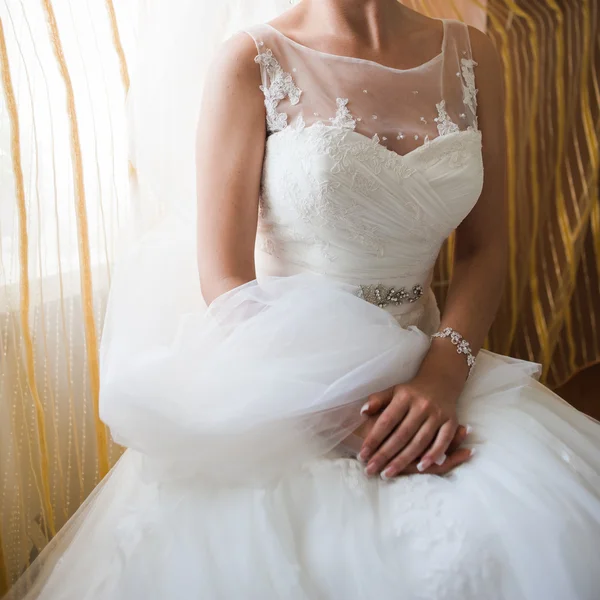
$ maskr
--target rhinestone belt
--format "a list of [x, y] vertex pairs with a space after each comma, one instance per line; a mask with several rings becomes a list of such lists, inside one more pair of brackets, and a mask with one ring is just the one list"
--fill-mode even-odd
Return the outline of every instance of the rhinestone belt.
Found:
[[380, 307], [384, 307], [391, 304], [396, 305], [407, 303], [414, 303], [422, 297], [423, 293], [423, 289], [421, 285], [417, 284], [413, 286], [411, 292], [408, 292], [405, 287], [398, 288], [386, 286], [382, 284], [376, 284], [372, 285], [360, 285], [357, 296], [367, 301]]

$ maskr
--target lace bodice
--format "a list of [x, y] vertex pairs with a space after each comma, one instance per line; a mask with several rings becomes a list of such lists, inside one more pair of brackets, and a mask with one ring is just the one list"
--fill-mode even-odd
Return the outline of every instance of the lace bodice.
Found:
[[[440, 53], [422, 65], [402, 71], [369, 61], [324, 53], [299, 44], [266, 23], [246, 30], [255, 41], [265, 103], [268, 136], [263, 169], [256, 254], [257, 276], [272, 274], [283, 275], [309, 270], [362, 286], [380, 286], [396, 302], [380, 303], [407, 323], [420, 322], [427, 308], [436, 309], [430, 289], [432, 269], [443, 242], [472, 209], [482, 189], [481, 135], [477, 127], [475, 67], [466, 25], [454, 20], [442, 20], [443, 39]], [[414, 289], [425, 291], [415, 296]]]

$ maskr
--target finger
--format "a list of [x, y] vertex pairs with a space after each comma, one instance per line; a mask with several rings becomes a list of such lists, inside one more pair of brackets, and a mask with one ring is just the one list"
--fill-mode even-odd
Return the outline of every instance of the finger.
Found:
[[359, 457], [362, 462], [366, 463], [389, 435], [405, 417], [409, 410], [409, 397], [405, 399], [399, 399], [389, 404], [377, 419], [373, 427], [365, 439]]
[[391, 387], [388, 389], [369, 395], [365, 404], [361, 407], [360, 414], [363, 415], [372, 415], [377, 413], [390, 404], [393, 397], [394, 389], [395, 388]]
[[445, 475], [459, 466], [469, 461], [475, 452], [474, 449], [462, 448], [449, 455], [444, 464], [440, 466], [435, 464], [429, 467], [426, 471], [422, 472], [418, 471], [416, 462], [411, 463], [405, 470], [397, 475], [400, 476], [414, 474]]
[[466, 426], [459, 425], [455, 433], [454, 437], [449, 446], [446, 452], [448, 455], [456, 450], [463, 444], [466, 439], [468, 435]]
[[381, 472], [398, 454], [404, 450], [423, 425], [428, 419], [427, 415], [413, 408], [411, 408], [406, 416], [395, 429], [376, 451], [370, 460], [365, 471], [367, 475], [372, 475]]
[[458, 427], [454, 419], [445, 423], [439, 429], [431, 445], [424, 454], [420, 463], [422, 470], [426, 470], [432, 464], [442, 465], [447, 458], [448, 449], [456, 434]]
[[[459, 426], [457, 433], [447, 452], [448, 460], [459, 450], [465, 450], [459, 448], [459, 445], [463, 443], [465, 435], [464, 426]], [[420, 463], [420, 459], [416, 459], [398, 475], [422, 473], [417, 469], [417, 465]], [[433, 469], [437, 469], [438, 465], [434, 464], [424, 472], [429, 474]], [[452, 466], [452, 461], [448, 462], [444, 461], [443, 465], [445, 469], [447, 464]]]
[[447, 451], [447, 454], [455, 451], [466, 441], [467, 437], [471, 434], [473, 430], [472, 426], [467, 424], [468, 425], [459, 425], [454, 437]]
[[[423, 423], [408, 444], [397, 454], [393, 458], [389, 463], [383, 466], [382, 478], [387, 479], [395, 476], [406, 468], [416, 459], [423, 454], [434, 438], [437, 432], [439, 427], [435, 420], [430, 418]], [[418, 471], [424, 471], [429, 465], [423, 468], [422, 461], [417, 466]]]
[[443, 475], [448, 473], [457, 467], [469, 461], [475, 453], [475, 449], [462, 448], [449, 455], [443, 466], [434, 464], [425, 472], [438, 475]]

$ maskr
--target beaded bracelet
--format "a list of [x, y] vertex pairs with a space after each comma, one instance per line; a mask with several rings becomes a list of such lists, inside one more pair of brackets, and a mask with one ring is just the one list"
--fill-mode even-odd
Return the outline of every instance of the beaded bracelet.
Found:
[[467, 363], [469, 367], [469, 375], [470, 375], [476, 363], [476, 359], [471, 350], [470, 345], [459, 333], [450, 327], [447, 327], [442, 330], [435, 333], [430, 337], [445, 338], [450, 337], [451, 342], [456, 346], [457, 353], [466, 355]]

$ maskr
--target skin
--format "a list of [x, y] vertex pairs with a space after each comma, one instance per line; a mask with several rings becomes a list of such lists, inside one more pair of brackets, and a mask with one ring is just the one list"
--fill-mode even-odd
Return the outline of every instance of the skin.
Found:
[[[208, 303], [221, 294], [255, 278], [254, 255], [260, 181], [266, 136], [264, 108], [259, 69], [250, 68], [257, 51], [250, 37], [242, 33], [226, 42], [208, 78], [220, 84], [207, 87], [201, 111], [213, 117], [203, 122], [197, 138], [198, 213], [204, 215], [198, 226], [198, 264], [203, 295]], [[484, 180], [482, 193], [474, 209], [457, 228], [453, 275], [440, 327], [453, 327], [469, 342], [474, 353], [480, 349], [496, 314], [505, 279], [507, 256], [507, 233], [505, 167], [504, 93], [500, 60], [490, 40], [482, 32], [470, 27], [470, 34], [478, 93], [478, 126], [482, 133]], [[364, 440], [359, 457], [366, 465], [366, 474], [388, 478], [415, 472], [443, 474], [470, 459], [470, 451], [459, 447], [468, 433], [457, 421], [457, 403], [468, 374], [467, 362], [448, 339], [435, 338], [416, 376], [410, 381], [371, 395], [364, 409], [365, 420], [355, 433]], [[305, 0], [270, 23], [289, 37], [305, 45], [324, 52], [366, 59], [402, 70], [422, 63], [439, 53], [441, 22], [423, 16], [392, 0]]]

